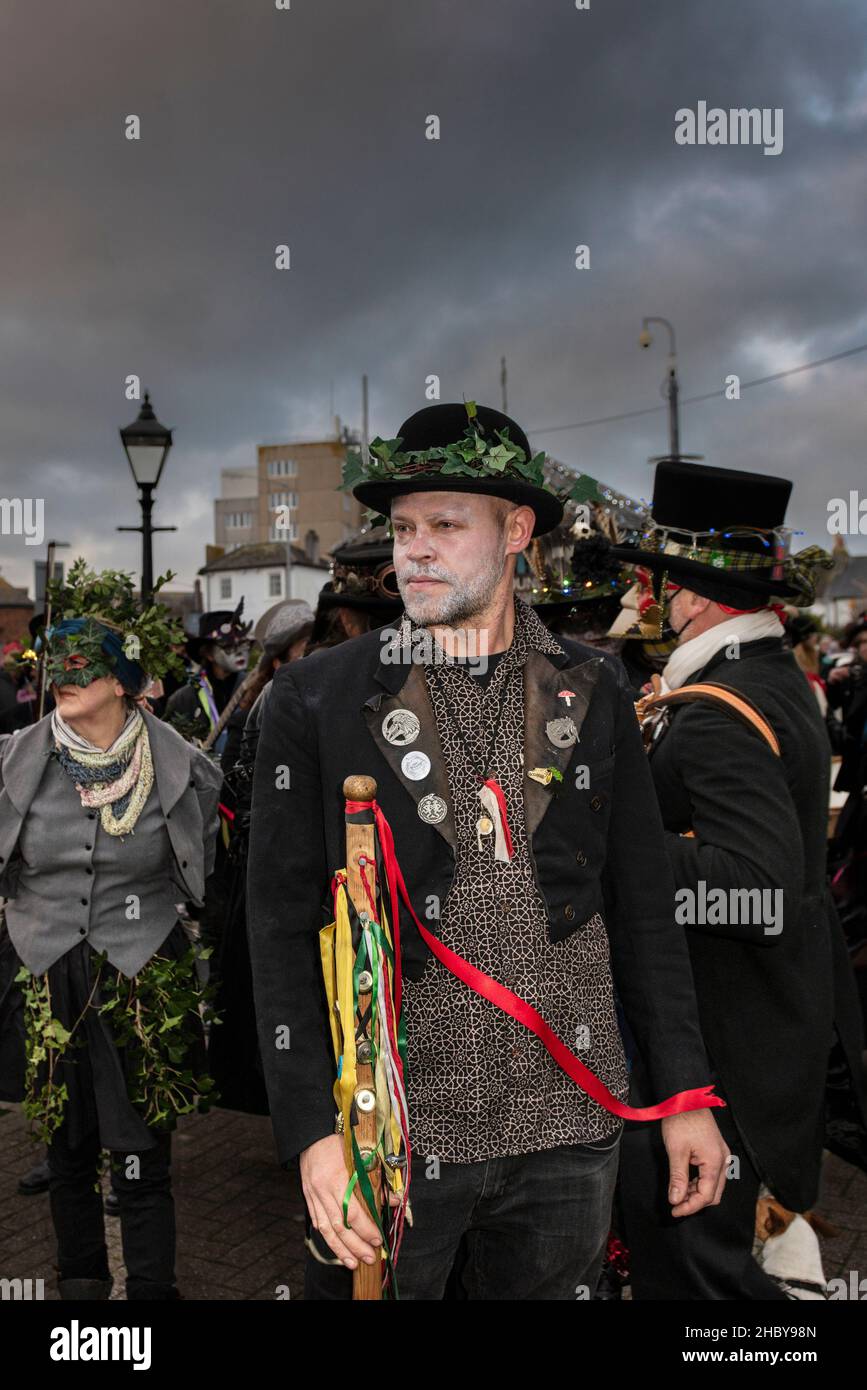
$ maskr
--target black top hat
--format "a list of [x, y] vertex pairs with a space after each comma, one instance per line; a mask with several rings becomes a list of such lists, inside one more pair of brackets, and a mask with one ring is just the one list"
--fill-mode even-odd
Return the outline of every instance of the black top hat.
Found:
[[244, 601], [243, 596], [235, 610], [217, 610], [200, 614], [198, 618], [198, 635], [189, 637], [186, 643], [187, 651], [194, 660], [198, 660], [203, 645], [210, 642], [228, 644], [251, 640], [249, 635], [253, 622], [241, 623]]
[[793, 483], [789, 480], [751, 472], [714, 467], [677, 458], [663, 458], [657, 464], [649, 523], [638, 548], [615, 547], [612, 554], [624, 562], [667, 574], [671, 580], [717, 602], [740, 607], [763, 604], [773, 597], [799, 599], [802, 604], [813, 602], [806, 594], [804, 577], [793, 575], [793, 557], [788, 556], [788, 535], [784, 522]]
[[[419, 491], [463, 491], [507, 498], [517, 504], [530, 506], [537, 516], [533, 535], [543, 534], [557, 525], [562, 516], [562, 503], [553, 491], [544, 485], [540, 464], [533, 460], [527, 438], [516, 422], [502, 412], [483, 406], [474, 407], [471, 415], [467, 403], [441, 403], [424, 408], [407, 419], [399, 429], [400, 454], [394, 471], [398, 477], [371, 476], [353, 487], [353, 496], [383, 515], [389, 515], [392, 501], [396, 495]], [[502, 435], [523, 452], [523, 459], [509, 458], [501, 468], [492, 463], [490, 455], [481, 455], [469, 463], [467, 472], [451, 471], [447, 458], [405, 459], [405, 455], [459, 445], [465, 438], [470, 428], [495, 450], [503, 444]], [[381, 441], [374, 441], [370, 448], [373, 454]]]

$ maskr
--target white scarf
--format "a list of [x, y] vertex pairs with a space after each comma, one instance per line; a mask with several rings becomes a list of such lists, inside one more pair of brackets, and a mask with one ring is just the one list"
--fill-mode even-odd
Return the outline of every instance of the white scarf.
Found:
[[781, 637], [784, 633], [784, 627], [775, 613], [768, 608], [759, 612], [728, 617], [725, 621], [676, 648], [663, 670], [661, 679], [663, 691], [677, 690], [685, 684], [691, 676], [701, 671], [715, 654], [732, 642], [737, 644], [754, 641], [769, 637]]
[[142, 716], [137, 706], [128, 715], [120, 732], [109, 748], [104, 750], [81, 736], [61, 717], [56, 707], [51, 714], [51, 727], [54, 738], [61, 744], [73, 752], [93, 752], [105, 755], [106, 761], [111, 761], [120, 747], [126, 745], [133, 724], [137, 725], [142, 722]]

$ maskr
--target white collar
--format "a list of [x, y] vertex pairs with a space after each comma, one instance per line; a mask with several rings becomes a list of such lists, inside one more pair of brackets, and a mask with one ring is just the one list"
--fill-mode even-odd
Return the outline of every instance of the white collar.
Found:
[[703, 669], [714, 655], [729, 644], [733, 643], [733, 656], [739, 652], [740, 644], [768, 637], [781, 637], [784, 633], [784, 627], [775, 613], [768, 608], [756, 613], [734, 615], [698, 636], [685, 642], [676, 648], [662, 672], [662, 686], [664, 691], [675, 690], [686, 684], [689, 678]]

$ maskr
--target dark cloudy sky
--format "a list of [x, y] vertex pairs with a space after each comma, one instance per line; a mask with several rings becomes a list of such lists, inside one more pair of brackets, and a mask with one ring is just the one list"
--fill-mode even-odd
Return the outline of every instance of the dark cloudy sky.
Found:
[[[570, 0], [293, 0], [287, 12], [264, 0], [5, 0], [0, 13], [2, 496], [45, 497], [46, 529], [98, 563], [138, 567], [138, 537], [118, 536], [115, 525], [138, 521], [138, 504], [116, 431], [138, 412], [124, 397], [124, 376], [138, 373], [176, 440], [158, 496], [155, 520], [183, 528], [156, 541], [156, 562], [190, 586], [211, 534], [220, 467], [254, 463], [256, 443], [320, 434], [330, 426], [330, 398], [344, 421], [360, 423], [360, 374], [370, 375], [372, 432], [393, 435], [403, 417], [424, 403], [424, 377], [439, 374], [443, 396], [499, 404], [499, 357], [508, 357], [510, 412], [554, 455], [640, 497], [650, 493], [648, 457], [666, 445], [665, 413], [596, 428], [545, 434], [542, 428], [656, 404], [666, 359], [663, 339], [643, 353], [636, 344], [643, 314], [663, 314], [676, 323], [684, 395], [720, 389], [728, 372], [746, 380], [867, 342], [867, 178], [867, 11], [862, 0], [593, 0], [585, 13]], [[796, 481], [790, 522], [822, 540], [828, 498], [866, 483], [867, 354], [774, 385], [683, 409], [682, 446], [717, 464], [782, 473]], [[676, 145], [674, 111], [704, 99], [710, 106], [784, 108], [784, 152], [770, 158], [759, 149]], [[31, 586], [34, 547], [0, 536], [2, 574]], [[289, 243], [292, 270], [274, 269], [274, 246]], [[591, 269], [574, 269], [576, 244], [590, 244]], [[142, 118], [140, 142], [123, 138], [128, 114]], [[440, 116], [441, 140], [425, 140], [425, 116]]]

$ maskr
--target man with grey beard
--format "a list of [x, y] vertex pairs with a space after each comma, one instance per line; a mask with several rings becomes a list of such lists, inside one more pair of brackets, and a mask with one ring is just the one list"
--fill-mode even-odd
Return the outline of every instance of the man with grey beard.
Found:
[[[401, 922], [413, 1224], [405, 1231], [397, 1273], [402, 1298], [440, 1299], [461, 1241], [466, 1240], [465, 1292], [481, 1299], [590, 1297], [606, 1245], [623, 1118], [660, 1121], [670, 1166], [666, 1199], [678, 1220], [721, 1200], [726, 1152], [716, 1126], [685, 947], [673, 916], [674, 888], [663, 850], [662, 829], [623, 668], [572, 639], [552, 637], [512, 589], [516, 557], [563, 514], [519, 426], [499, 412], [468, 403], [428, 407], [406, 420], [395, 440], [373, 440], [369, 460], [348, 462], [345, 482], [359, 499], [391, 519], [397, 580], [406, 611], [402, 621], [278, 671], [263, 724], [256, 765], [251, 826], [249, 920], [256, 1004], [272, 1119], [281, 1163], [300, 1158], [302, 1184], [313, 1224], [349, 1269], [378, 1260], [380, 1235], [355, 1193], [347, 1201], [343, 1138], [335, 1129], [333, 1061], [317, 931], [330, 917], [331, 876], [345, 861], [344, 777], [372, 775], [412, 902], [452, 964], [431, 949], [413, 922]], [[652, 1061], [657, 1105], [633, 1113], [614, 996], [615, 985], [632, 1032]], [[475, 991], [473, 968], [497, 983], [499, 1004]]]

